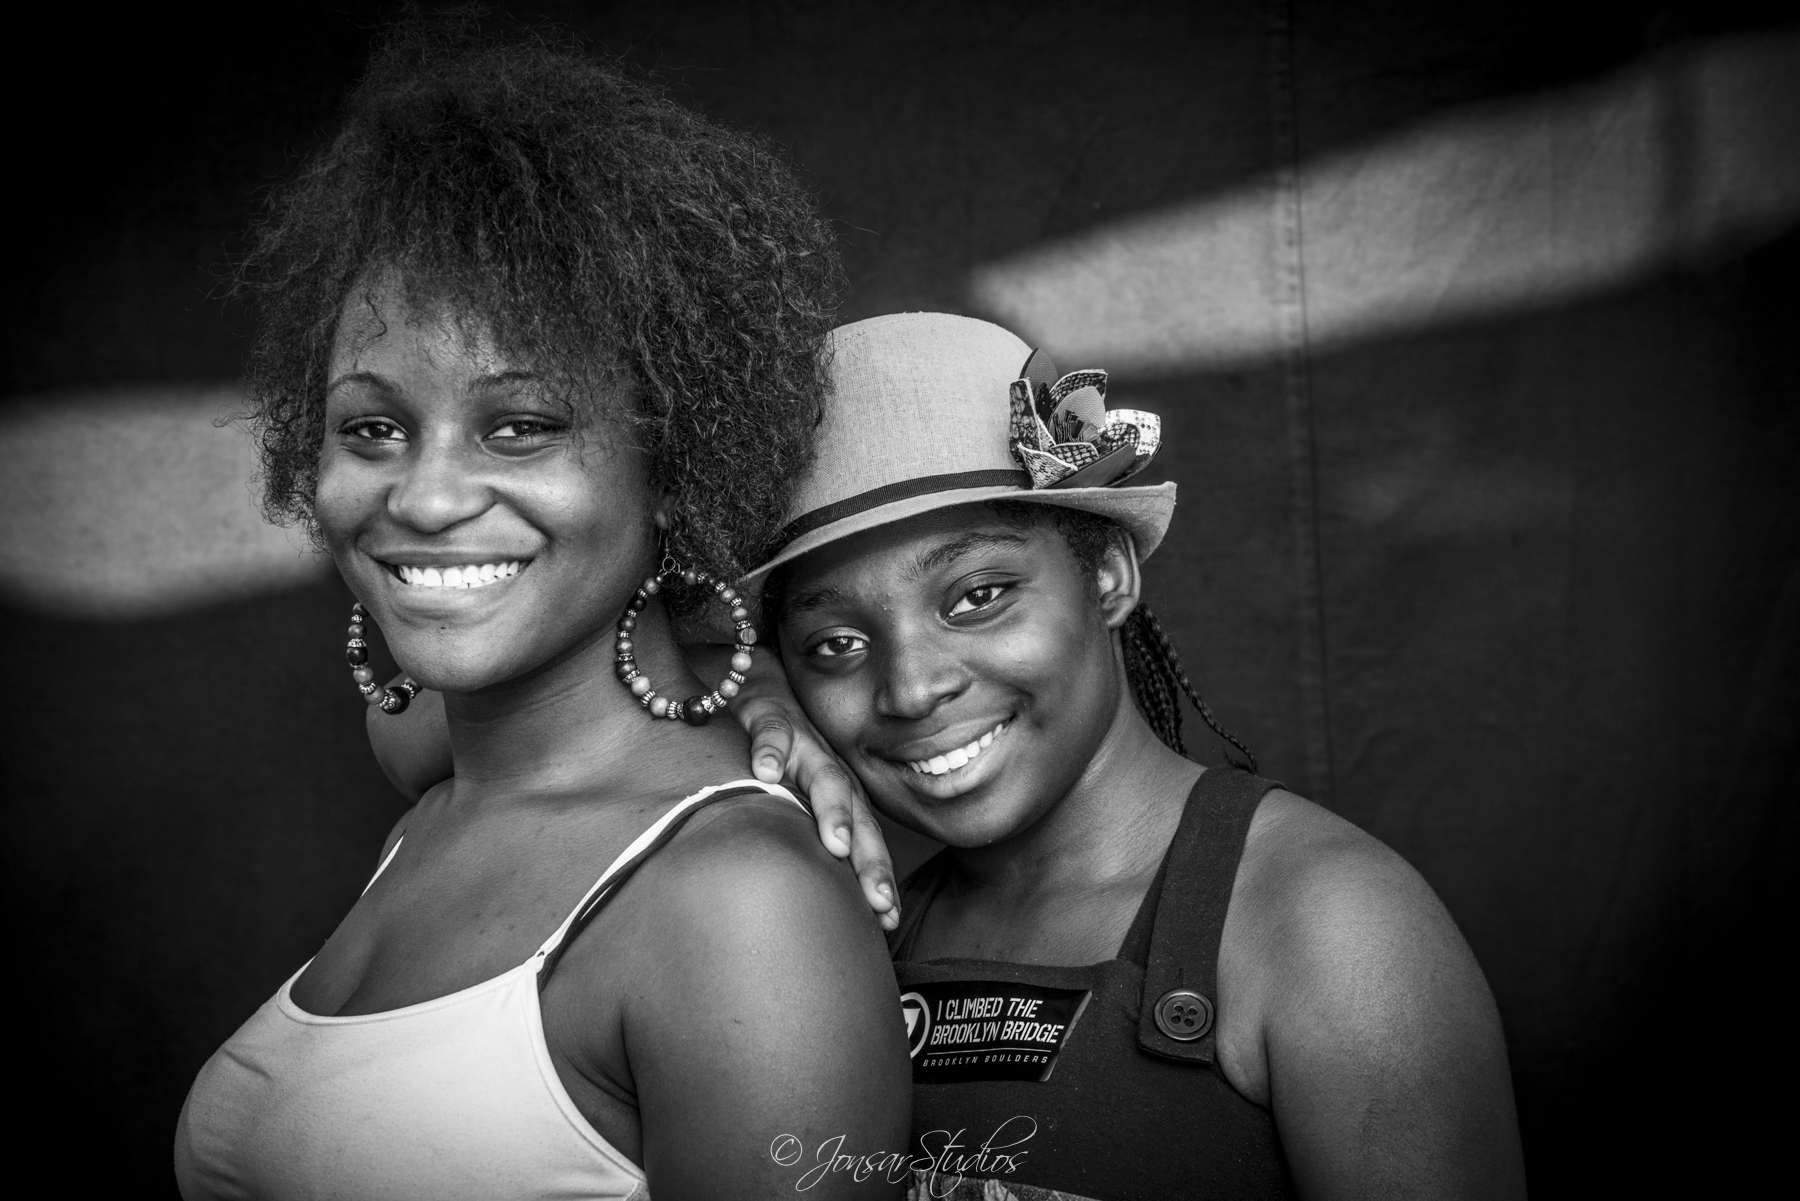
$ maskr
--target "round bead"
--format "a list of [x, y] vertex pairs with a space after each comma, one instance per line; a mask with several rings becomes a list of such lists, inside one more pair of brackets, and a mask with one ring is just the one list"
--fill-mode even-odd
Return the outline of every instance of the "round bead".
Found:
[[747, 622], [750, 616], [747, 609], [741, 606], [737, 606], [732, 609], [730, 615], [731, 619], [734, 623]]
[[372, 682], [374, 678], [374, 670], [364, 664], [353, 669], [352, 677], [359, 686], [363, 684]]
[[346, 660], [352, 667], [363, 665], [368, 660], [368, 653], [366, 647], [356, 646], [346, 648]]
[[739, 651], [733, 655], [730, 661], [731, 669], [741, 674], [748, 674], [753, 664], [752, 655], [746, 651]]
[[634, 696], [641, 697], [651, 690], [651, 683], [647, 676], [639, 675], [629, 681], [629, 688]]
[[737, 631], [737, 635], [739, 642], [745, 645], [754, 645], [758, 639], [757, 631], [752, 627], [747, 626]]
[[640, 592], [634, 595], [628, 606], [629, 611], [634, 614], [640, 612], [647, 606], [648, 598], [644, 593]]
[[620, 636], [616, 639], [615, 648], [617, 653], [621, 655], [630, 655], [633, 649], [633, 642], [631, 638], [624, 636]]
[[649, 709], [653, 716], [660, 719], [667, 717], [671, 703], [666, 697], [656, 696], [650, 702]]
[[383, 711], [391, 715], [397, 715], [405, 711], [409, 704], [411, 698], [408, 693], [398, 688], [390, 687], [384, 691], [380, 706]]
[[349, 638], [356, 639], [361, 639], [365, 637], [365, 629], [363, 625], [353, 623], [348, 628], [347, 633]]
[[698, 583], [699, 575], [694, 569], [690, 568], [684, 570], [681, 574], [682, 582], [690, 587]]
[[727, 678], [718, 685], [717, 691], [720, 696], [727, 699], [733, 698], [739, 695], [740, 689], [739, 685]]
[[730, 587], [722, 587], [718, 593], [720, 599], [724, 602], [729, 604], [734, 603], [738, 600], [738, 593]]
[[630, 613], [621, 618], [617, 625], [617, 629], [621, 632], [628, 633], [635, 629], [635, 616]]
[[627, 658], [616, 660], [615, 667], [615, 675], [622, 681], [629, 680], [631, 676], [636, 670], [636, 665], [634, 660]]
[[703, 705], [703, 697], [695, 696], [689, 698], [682, 703], [682, 717], [689, 725], [697, 727], [705, 725], [710, 718], [711, 714]]
[[640, 591], [646, 595], [656, 595], [660, 590], [661, 584], [655, 576], [651, 576], [645, 580], [641, 586]]

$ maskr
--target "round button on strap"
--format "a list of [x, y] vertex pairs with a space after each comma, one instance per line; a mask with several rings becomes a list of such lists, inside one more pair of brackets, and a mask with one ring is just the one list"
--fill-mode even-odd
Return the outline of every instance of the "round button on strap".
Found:
[[1210, 1031], [1214, 1020], [1214, 1009], [1210, 1000], [1197, 992], [1187, 989], [1175, 989], [1164, 994], [1157, 1002], [1154, 1011], [1154, 1019], [1161, 1032], [1173, 1040], [1187, 1042], [1200, 1039]]

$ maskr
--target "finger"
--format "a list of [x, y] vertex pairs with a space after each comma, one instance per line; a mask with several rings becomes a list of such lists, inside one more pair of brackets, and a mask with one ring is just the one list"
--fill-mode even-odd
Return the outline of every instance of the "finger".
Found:
[[751, 766], [756, 778], [766, 783], [780, 783], [787, 771], [794, 741], [794, 731], [791, 721], [777, 713], [769, 713], [747, 718], [748, 731], [751, 738]]
[[881, 916], [883, 928], [891, 930], [898, 926], [900, 914], [898, 885], [895, 880], [891, 857], [880, 828], [867, 804], [866, 798], [859, 789], [857, 795], [859, 804], [855, 811], [850, 858], [871, 908]]
[[851, 856], [854, 846], [855, 810], [860, 797], [860, 790], [853, 778], [831, 758], [814, 758], [811, 762], [800, 764], [795, 783], [812, 804], [821, 841], [829, 852], [840, 859]]

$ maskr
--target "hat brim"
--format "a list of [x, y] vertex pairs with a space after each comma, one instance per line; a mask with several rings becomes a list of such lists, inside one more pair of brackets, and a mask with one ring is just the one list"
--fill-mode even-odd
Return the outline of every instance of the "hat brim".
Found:
[[947, 490], [901, 499], [848, 516], [802, 535], [742, 579], [737, 586], [748, 595], [757, 596], [771, 572], [829, 544], [878, 527], [948, 507], [998, 501], [1054, 505], [1093, 513], [1113, 520], [1132, 534], [1140, 560], [1149, 558], [1165, 537], [1176, 502], [1176, 484], [1166, 482], [1152, 486], [1048, 489], [990, 486]]

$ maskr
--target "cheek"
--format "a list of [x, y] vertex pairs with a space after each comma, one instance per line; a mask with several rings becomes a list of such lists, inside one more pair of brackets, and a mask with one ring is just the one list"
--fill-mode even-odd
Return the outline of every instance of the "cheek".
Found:
[[836, 750], [847, 758], [853, 752], [868, 706], [867, 690], [852, 679], [825, 677], [804, 673], [796, 673], [797, 678], [790, 678], [790, 684], [807, 718]]
[[381, 489], [377, 473], [368, 470], [370, 464], [351, 463], [327, 454], [322, 460], [313, 505], [314, 518], [328, 545], [336, 547], [354, 534], [358, 527], [381, 507]]

